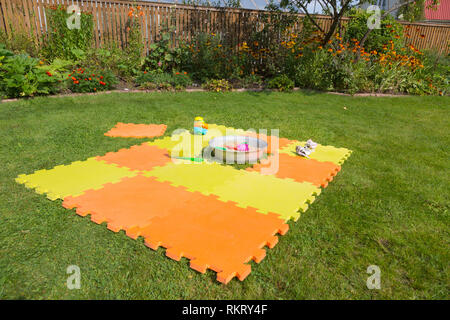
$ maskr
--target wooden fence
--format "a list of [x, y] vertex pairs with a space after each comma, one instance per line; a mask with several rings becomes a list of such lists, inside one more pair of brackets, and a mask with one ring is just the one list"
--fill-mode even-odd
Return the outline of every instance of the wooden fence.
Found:
[[[162, 27], [167, 26], [173, 28], [174, 46], [181, 39], [189, 41], [196, 34], [201, 32], [214, 33], [227, 38], [231, 43], [236, 44], [246, 41], [251, 30], [261, 29], [267, 16], [267, 11], [242, 9], [231, 9], [204, 7], [195, 7], [176, 4], [112, 0], [0, 0], [0, 32], [13, 35], [20, 32], [28, 34], [37, 44], [45, 41], [47, 27], [46, 20], [45, 8], [56, 5], [66, 5], [77, 4], [83, 11], [92, 12], [94, 23], [94, 35], [95, 45], [99, 47], [112, 40], [123, 45], [127, 40], [128, 13], [131, 7], [140, 6], [143, 13], [140, 17], [145, 48], [159, 39]], [[407, 42], [420, 49], [432, 49], [445, 53], [449, 53], [450, 26], [419, 23], [403, 23], [409, 35]], [[326, 16], [317, 15], [318, 24], [326, 30], [330, 25], [332, 21]], [[298, 14], [292, 31], [300, 30], [302, 14]]]

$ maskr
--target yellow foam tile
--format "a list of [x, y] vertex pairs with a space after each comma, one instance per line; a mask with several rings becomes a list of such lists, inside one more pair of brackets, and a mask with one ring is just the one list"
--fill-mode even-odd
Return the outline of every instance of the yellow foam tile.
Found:
[[218, 195], [219, 199], [223, 201], [231, 201], [236, 202], [239, 207], [253, 207], [262, 213], [267, 213], [272, 212], [278, 214], [282, 219], [287, 220], [293, 219], [297, 220], [302, 212], [306, 211], [308, 207], [308, 203], [312, 203], [316, 196], [320, 194], [321, 189], [308, 182], [299, 182], [289, 179], [281, 179], [271, 175], [263, 175], [258, 172], [253, 172], [245, 171], [245, 174], [237, 176], [214, 188], [211, 193]]
[[184, 157], [195, 157], [201, 155], [203, 148], [207, 146], [209, 140], [205, 140], [205, 136], [200, 135], [196, 135], [190, 134], [187, 130], [183, 133], [177, 134], [152, 141], [147, 143], [150, 145], [156, 146], [160, 148], [166, 149], [169, 151], [169, 155]]
[[218, 196], [220, 200], [236, 202], [238, 207], [253, 207], [262, 213], [272, 212], [278, 214], [283, 219], [287, 220], [292, 219], [297, 220], [300, 214], [308, 208], [308, 204], [314, 201], [316, 195], [320, 194], [321, 189], [308, 182], [296, 182], [290, 179], [281, 179], [274, 176], [262, 175], [258, 172], [251, 172], [243, 170], [238, 170], [230, 166], [221, 165], [216, 163], [190, 163], [181, 162], [177, 163], [170, 163], [165, 166], [157, 167], [143, 174], [148, 177], [152, 176], [161, 181], [167, 181], [174, 186], [183, 186], [192, 192], [197, 191], [207, 195], [213, 194]]
[[[325, 162], [332, 162], [341, 166], [344, 162], [350, 155], [352, 151], [348, 149], [344, 148], [339, 148], [332, 146], [326, 146], [318, 144], [315, 150], [309, 157], [318, 161]], [[285, 147], [280, 149], [279, 153], [285, 153], [292, 156], [298, 156], [296, 153], [296, 146], [301, 145], [303, 146], [307, 143], [304, 141], [294, 141], [294, 142]]]
[[211, 194], [213, 189], [229, 180], [231, 180], [237, 176], [245, 174], [245, 172], [241, 170], [237, 170], [230, 166], [226, 166], [215, 163], [210, 163], [206, 162], [200, 163], [187, 163], [183, 161], [180, 161], [176, 163], [170, 163], [164, 166], [152, 168], [153, 170], [145, 172], [143, 176], [153, 177], [162, 182], [167, 181], [174, 186], [184, 186], [190, 191], [197, 191], [207, 195]]
[[242, 129], [238, 129], [231, 127], [227, 127], [222, 125], [212, 124], [208, 124], [209, 129], [208, 128], [208, 132], [209, 134], [209, 130], [218, 130], [220, 132], [222, 136], [225, 135], [241, 135], [247, 133], [247, 131]]
[[28, 175], [21, 174], [16, 179], [17, 182], [23, 184], [28, 188], [34, 188], [37, 193], [42, 194], [47, 194], [47, 198], [51, 200], [62, 199], [68, 196], [76, 196], [82, 194], [85, 190], [102, 188], [103, 184], [117, 182], [126, 177], [134, 177], [137, 173], [126, 168], [120, 168], [113, 164], [108, 164], [102, 161], [98, 161], [94, 158], [90, 158], [85, 161], [76, 161], [68, 165], [61, 165], [49, 170], [40, 170]]

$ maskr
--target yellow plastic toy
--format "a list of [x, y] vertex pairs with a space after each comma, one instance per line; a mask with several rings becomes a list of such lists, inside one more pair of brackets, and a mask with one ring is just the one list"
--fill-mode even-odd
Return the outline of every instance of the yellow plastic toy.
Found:
[[206, 134], [208, 130], [208, 126], [205, 122], [203, 118], [198, 116], [194, 120], [194, 134], [204, 135]]

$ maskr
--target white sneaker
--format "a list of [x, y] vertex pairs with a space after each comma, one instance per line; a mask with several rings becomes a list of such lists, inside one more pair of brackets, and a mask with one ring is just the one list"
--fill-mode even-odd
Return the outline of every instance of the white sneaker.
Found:
[[310, 155], [312, 151], [309, 149], [305, 147], [299, 145], [299, 146], [296, 147], [296, 153], [301, 156], [305, 157], [309, 159], [309, 155]]
[[307, 141], [305, 147], [311, 150], [311, 151], [315, 151], [314, 150], [317, 146], [318, 144], [310, 139], [308, 140]]

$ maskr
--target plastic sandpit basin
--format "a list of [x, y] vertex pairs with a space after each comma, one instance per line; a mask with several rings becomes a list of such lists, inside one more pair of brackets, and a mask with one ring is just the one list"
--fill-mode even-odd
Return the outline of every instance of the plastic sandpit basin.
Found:
[[[209, 141], [209, 146], [214, 149], [214, 153], [215, 159], [223, 163], [232, 164], [236, 163], [238, 164], [251, 163], [255, 163], [264, 155], [268, 145], [266, 141], [252, 137], [244, 136], [220, 136], [222, 137], [217, 137]], [[247, 143], [249, 147], [249, 151], [239, 151], [227, 148], [226, 146], [233, 146], [244, 143]]]

